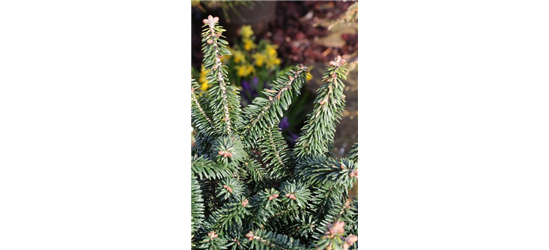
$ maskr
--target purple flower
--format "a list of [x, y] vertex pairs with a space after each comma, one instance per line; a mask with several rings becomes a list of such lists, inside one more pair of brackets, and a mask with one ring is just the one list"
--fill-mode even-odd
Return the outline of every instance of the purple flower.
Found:
[[289, 132], [289, 134], [292, 138], [294, 142], [299, 138], [299, 135], [296, 134], [292, 132]]
[[250, 84], [247, 82], [249, 81], [243, 80], [241, 84], [244, 91], [245, 89], [248, 93], [251, 89], [251, 87]]
[[279, 128], [284, 129], [289, 128], [290, 124], [287, 117], [285, 117], [280, 121], [279, 126]]
[[[287, 117], [285, 117], [280, 121], [279, 126], [280, 129], [281, 127], [281, 130], [287, 129], [291, 126], [290, 125], [289, 121]], [[291, 145], [295, 144], [295, 142], [299, 137], [299, 135], [298, 135], [293, 132], [289, 130], [287, 132], [291, 139], [290, 138]]]
[[250, 94], [252, 97], [253, 98], [258, 96], [257, 87], [258, 83], [258, 79], [259, 78], [255, 77], [250, 82], [246, 80], [243, 80], [241, 84], [243, 91]]

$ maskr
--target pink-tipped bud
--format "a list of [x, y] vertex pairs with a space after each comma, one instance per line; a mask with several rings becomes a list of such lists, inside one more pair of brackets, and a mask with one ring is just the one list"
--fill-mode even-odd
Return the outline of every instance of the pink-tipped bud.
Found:
[[349, 236], [345, 238], [345, 243], [349, 245], [350, 246], [352, 246], [358, 239], [358, 237], [352, 234], [349, 235]]
[[224, 155], [224, 151], [221, 150], [219, 151], [218, 152], [219, 155]]
[[246, 200], [242, 201], [242, 206], [245, 207], [246, 207], [249, 203], [248, 199], [244, 199]]
[[358, 177], [358, 169], [353, 169], [349, 175], [351, 177]]
[[213, 40], [209, 39], [211, 40], [207, 40], [207, 44], [212, 44], [213, 42]]
[[329, 234], [332, 236], [336, 235], [340, 235], [344, 234], [344, 229], [345, 223], [342, 221], [337, 221], [332, 224], [328, 224], [327, 226]]
[[215, 231], [212, 231], [207, 234], [209, 238], [214, 239], [212, 238], [217, 238], [218, 236]]
[[252, 231], [249, 232], [249, 233], [245, 235], [248, 239], [250, 241], [252, 241], [254, 239], [254, 235]]
[[269, 200], [272, 200], [279, 197], [279, 194], [275, 194], [277, 193], [273, 194], [270, 196], [269, 195]]

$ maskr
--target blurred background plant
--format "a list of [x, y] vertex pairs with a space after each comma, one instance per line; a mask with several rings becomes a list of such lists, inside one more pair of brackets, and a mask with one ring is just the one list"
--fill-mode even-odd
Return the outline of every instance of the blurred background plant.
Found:
[[242, 16], [239, 12], [237, 8], [239, 6], [251, 5], [252, 1], [211, 1], [213, 0], [206, 1], [194, 0], [190, 2], [192, 6], [197, 8], [204, 12], [207, 12], [206, 7], [210, 9], [220, 8], [223, 12], [226, 17], [229, 18], [228, 21], [230, 21], [230, 18], [229, 11], [233, 12], [237, 15]]
[[[239, 1], [202, 1], [200, 8], [196, 7], [193, 8], [193, 34], [193, 64], [199, 64], [202, 58], [200, 47], [200, 21], [209, 14], [222, 16], [221, 21], [226, 30], [227, 40], [232, 43], [239, 28], [244, 25], [251, 25], [258, 38], [266, 39], [279, 46], [278, 51], [282, 64], [289, 64], [302, 63], [307, 66], [320, 62], [327, 62], [339, 55], [351, 62], [356, 61], [358, 49], [358, 37], [357, 33], [358, 21], [358, 1], [247, 1], [243, 3]], [[207, 4], [211, 2], [223, 2], [223, 4], [232, 7], [224, 7], [220, 4]]]
[[201, 6], [210, 7], [218, 7], [225, 8], [228, 10], [234, 8], [235, 6], [242, 5], [251, 4], [249, 3], [254, 1], [237, 0], [239, 1], [216, 0], [192, 0], [190, 4], [194, 7], [204, 8]]

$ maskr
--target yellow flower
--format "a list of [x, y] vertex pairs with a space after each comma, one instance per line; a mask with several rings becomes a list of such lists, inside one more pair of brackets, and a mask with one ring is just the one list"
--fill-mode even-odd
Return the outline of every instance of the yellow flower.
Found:
[[280, 64], [280, 62], [281, 62], [279, 58], [273, 57], [268, 57], [266, 61], [266, 67], [270, 69], [271, 68], [275, 67], [275, 66]]
[[261, 66], [263, 65], [265, 60], [266, 60], [266, 56], [260, 53], [256, 53], [252, 55], [253, 56], [251, 57], [255, 59], [255, 65], [260, 67]]
[[277, 45], [267, 44], [266, 47], [265, 51], [267, 52], [267, 55], [276, 57], [277, 53], [276, 49], [279, 47]]
[[247, 38], [246, 39], [251, 37], [254, 33], [250, 25], [246, 25], [242, 26], [241, 30], [241, 34], [243, 38]]
[[253, 41], [249, 39], [245, 39], [243, 40], [244, 42], [244, 48], [246, 51], [250, 51], [252, 49], [256, 48], [256, 46], [253, 42]]
[[281, 63], [281, 61], [278, 57], [277, 59], [277, 50], [278, 46], [271, 44], [267, 43], [269, 44], [266, 44], [264, 54], [265, 52], [266, 57], [265, 62], [266, 60], [266, 67], [270, 69]]
[[312, 73], [311, 75], [308, 71], [306, 75], [306, 80], [309, 81], [313, 78]]
[[204, 91], [205, 93], [209, 87], [209, 86], [208, 82], [204, 82], [206, 83], [202, 83], [200, 89]]
[[233, 55], [233, 61], [236, 63], [245, 62], [246, 60], [244, 54], [242, 52], [235, 50], [232, 51]]
[[245, 77], [251, 74], [254, 70], [253, 66], [248, 64], [249, 65], [240, 65], [236, 66], [237, 71], [237, 75], [241, 77]]
[[204, 66], [202, 66], [201, 69], [199, 80], [199, 81], [201, 84], [201, 89], [204, 91], [206, 91], [208, 88], [209, 87], [207, 78], [206, 77], [209, 70], [206, 70]]

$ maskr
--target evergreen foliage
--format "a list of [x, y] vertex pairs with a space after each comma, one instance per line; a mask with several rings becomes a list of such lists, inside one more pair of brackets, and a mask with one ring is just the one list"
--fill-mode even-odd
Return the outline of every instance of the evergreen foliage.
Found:
[[346, 158], [339, 159], [330, 154], [336, 126], [340, 120], [345, 106], [344, 83], [346, 72], [346, 61], [340, 57], [331, 62], [323, 78], [324, 84], [319, 88], [313, 112], [309, 115], [295, 148], [288, 147], [278, 127], [281, 118], [306, 80], [308, 68], [302, 65], [296, 66], [270, 84], [271, 88], [263, 91], [264, 97], [257, 97], [246, 109], [241, 109], [237, 88], [230, 85], [221, 57], [230, 54], [217, 17], [210, 16], [204, 20], [203, 40], [204, 64], [208, 72], [207, 79], [213, 85], [204, 93], [198, 84], [192, 79], [192, 125], [196, 133], [196, 142], [192, 149], [192, 247], [196, 249], [357, 249], [358, 221], [358, 202], [349, 198], [348, 192], [358, 177], [358, 142]]

